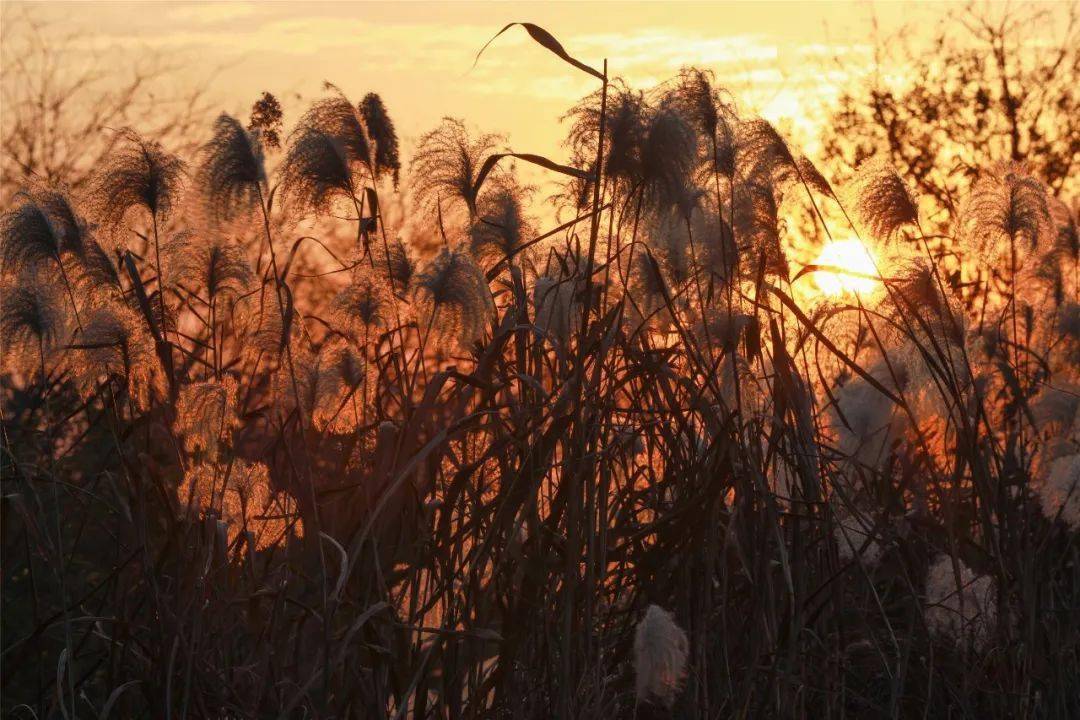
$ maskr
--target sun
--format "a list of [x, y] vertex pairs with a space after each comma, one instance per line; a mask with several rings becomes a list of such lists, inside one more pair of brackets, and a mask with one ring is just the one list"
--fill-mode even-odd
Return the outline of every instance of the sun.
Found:
[[879, 287], [878, 272], [873, 256], [863, 243], [856, 239], [844, 239], [827, 243], [815, 260], [815, 265], [832, 267], [845, 272], [820, 271], [814, 274], [815, 281], [820, 291], [827, 296], [836, 296], [844, 294], [865, 295], [873, 292]]

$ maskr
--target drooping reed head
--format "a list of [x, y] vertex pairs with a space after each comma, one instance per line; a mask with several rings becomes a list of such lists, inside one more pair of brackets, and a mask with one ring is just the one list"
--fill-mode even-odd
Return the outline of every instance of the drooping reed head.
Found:
[[374, 390], [374, 383], [369, 380], [372, 369], [360, 353], [350, 345], [339, 340], [328, 344], [320, 350], [318, 361], [317, 391], [312, 404], [312, 424], [318, 430], [340, 435], [353, 433], [361, 426], [367, 414], [368, 394]]
[[962, 208], [958, 221], [961, 242], [968, 251], [992, 265], [998, 258], [1009, 258], [1015, 251], [1019, 266], [1032, 251], [1053, 241], [1057, 233], [1051, 214], [1045, 187], [1021, 165], [1000, 163], [979, 174]]
[[629, 324], [629, 329], [633, 332], [644, 329], [669, 330], [673, 321], [672, 310], [686, 307], [686, 295], [681, 292], [686, 275], [680, 262], [683, 258], [676, 248], [674, 256], [659, 250], [654, 252], [643, 250], [635, 254], [628, 285], [625, 289], [629, 302], [624, 318]]
[[91, 297], [101, 297], [114, 299], [122, 295], [123, 290], [117, 264], [110, 256], [109, 251], [95, 240], [88, 239], [84, 247], [82, 256], [75, 267], [74, 284], [78, 286], [79, 290]]
[[337, 137], [311, 127], [302, 127], [293, 134], [280, 170], [283, 199], [294, 211], [303, 214], [309, 211], [322, 215], [330, 214], [336, 199], [355, 199], [358, 194], [345, 143]]
[[[1080, 434], [1080, 385], [1070, 382], [1064, 382], [1057, 386], [1047, 384], [1030, 400], [1029, 405], [1036, 428], [1044, 435], [1053, 434], [1068, 437], [1074, 430]], [[1080, 435], [1075, 439], [1080, 443]]]
[[380, 96], [373, 92], [367, 94], [360, 103], [360, 111], [371, 140], [374, 145], [373, 171], [377, 179], [387, 173], [391, 174], [394, 189], [398, 188], [400, 169], [399, 143], [394, 125]]
[[845, 563], [855, 561], [859, 562], [866, 566], [876, 565], [882, 557], [884, 549], [875, 532], [873, 518], [856, 511], [849, 511], [845, 509], [838, 509], [836, 513], [837, 517], [834, 530], [834, 537], [836, 541], [840, 560]]
[[[878, 468], [887, 458], [906, 427], [907, 418], [891, 399], [863, 377], [853, 377], [834, 391], [835, 404], [831, 410], [833, 429], [838, 438], [838, 448], [845, 457], [860, 466]], [[908, 369], [898, 360], [896, 351], [889, 353], [889, 361], [879, 357], [866, 370], [881, 385], [897, 395], [908, 386]]]
[[641, 190], [649, 207], [663, 208], [678, 204], [680, 200], [691, 194], [692, 176], [697, 160], [697, 139], [692, 127], [674, 105], [662, 105], [647, 114], [644, 141], [640, 151], [640, 176]]
[[[445, 116], [438, 128], [422, 135], [410, 169], [413, 192], [418, 203], [434, 213], [442, 202], [444, 208], [456, 203], [464, 204], [472, 217], [477, 211], [474, 184], [484, 160], [502, 144], [503, 137], [493, 134], [481, 133], [473, 137], [462, 120]], [[497, 165], [488, 176], [487, 182], [498, 182], [503, 172]]]
[[66, 318], [63, 302], [62, 290], [41, 275], [23, 275], [16, 282], [0, 288], [0, 333], [3, 337], [2, 346], [5, 366], [25, 366], [36, 369], [39, 362], [46, 359], [38, 355], [50, 352], [63, 332]]
[[18, 199], [16, 207], [0, 216], [0, 253], [2, 253], [3, 269], [5, 273], [17, 274], [32, 270], [44, 261], [60, 261], [61, 235], [42, 207], [31, 199], [30, 194], [22, 194]]
[[401, 238], [396, 238], [392, 240], [388, 240], [385, 247], [380, 243], [376, 245], [374, 253], [374, 266], [379, 272], [386, 271], [392, 281], [392, 288], [395, 293], [404, 294], [410, 289], [416, 270], [416, 263], [411, 254], [409, 248]]
[[461, 347], [466, 348], [483, 337], [489, 316], [494, 311], [494, 303], [484, 273], [467, 252], [455, 249], [443, 248], [439, 254], [420, 270], [415, 280], [415, 295], [419, 310], [420, 330], [433, 332], [437, 337], [456, 341]]
[[96, 296], [102, 292], [119, 290], [120, 282], [117, 268], [104, 247], [93, 237], [90, 226], [78, 212], [66, 190], [42, 184], [33, 184], [16, 196], [14, 208], [0, 216], [0, 253], [4, 272], [15, 274], [31, 272], [39, 268], [42, 263], [62, 263], [68, 279], [82, 295]]
[[931, 340], [938, 343], [946, 341], [958, 346], [962, 344], [966, 325], [966, 318], [956, 299], [947, 294], [948, 288], [942, 286], [933, 268], [926, 260], [918, 259], [907, 263], [893, 272], [893, 277], [887, 281], [893, 290], [887, 297], [886, 304], [898, 325], [906, 328], [925, 344]]
[[1054, 246], [1075, 263], [1080, 257], [1080, 219], [1076, 210], [1070, 208], [1065, 202], [1054, 196], [1048, 190], [1046, 192], [1051, 219], [1056, 230]]
[[1073, 531], [1080, 529], [1080, 453], [1058, 457], [1048, 462], [1039, 480], [1034, 484], [1043, 513], [1048, 519], [1059, 519]]
[[217, 233], [200, 234], [190, 231], [181, 231], [173, 236], [163, 249], [167, 259], [167, 280], [172, 287], [184, 286], [196, 292], [205, 292], [207, 301], [213, 301], [219, 311], [230, 304], [254, 282], [254, 275], [241, 246], [229, 240], [225, 235]]
[[220, 381], [207, 381], [188, 384], [181, 388], [177, 403], [175, 430], [183, 439], [185, 450], [193, 453], [200, 450], [213, 451], [223, 439], [227, 441], [231, 430], [241, 425], [235, 414], [238, 386], [235, 380], [229, 375], [224, 375]]
[[815, 164], [805, 156], [801, 155], [796, 158], [795, 166], [796, 168], [796, 178], [807, 185], [811, 189], [823, 195], [835, 198], [836, 196], [831, 184], [825, 176], [820, 172]]
[[273, 377], [274, 393], [281, 408], [288, 416], [294, 416], [303, 426], [337, 434], [347, 434], [355, 431], [362, 423], [366, 413], [368, 390], [375, 387], [367, 381], [373, 371], [359, 350], [340, 338], [333, 338], [315, 352], [304, 350], [294, 353], [294, 363], [291, 369], [282, 364]]
[[788, 277], [788, 263], [780, 241], [780, 223], [777, 197], [771, 182], [751, 180], [735, 183], [732, 212], [732, 229], [740, 250], [755, 281], [760, 274], [783, 277]]
[[996, 593], [993, 578], [986, 575], [977, 575], [962, 561], [947, 555], [941, 555], [930, 567], [926, 581], [926, 599], [925, 620], [931, 631], [956, 643], [970, 643], [977, 648], [984, 646], [990, 639], [997, 617]]
[[667, 97], [668, 101], [678, 107], [681, 113], [695, 124], [704, 141], [703, 146], [709, 162], [709, 169], [727, 178], [733, 177], [735, 170], [735, 113], [733, 105], [726, 101], [716, 84], [715, 77], [711, 70], [706, 70], [696, 67], [683, 67]]
[[146, 210], [154, 218], [161, 219], [168, 216], [178, 200], [185, 174], [185, 163], [177, 156], [168, 152], [156, 141], [145, 139], [131, 129], [120, 130], [123, 140], [118, 149], [110, 155], [93, 180], [90, 201], [93, 216], [105, 225], [115, 227], [123, 222], [129, 210], [138, 207]]
[[694, 236], [695, 226], [694, 221], [701, 193], [695, 189], [690, 189], [675, 200], [674, 204], [649, 219], [646, 237], [647, 244], [653, 251], [670, 281], [673, 288], [680, 288], [688, 282], [694, 269], [693, 264], [692, 241], [701, 246], [706, 240]]
[[165, 381], [155, 352], [154, 343], [142, 319], [127, 307], [114, 302], [93, 309], [84, 321], [83, 329], [75, 346], [78, 352], [69, 354], [73, 374], [83, 394], [89, 396], [96, 391], [99, 380], [104, 377], [121, 381], [129, 396], [137, 408], [145, 410], [164, 393]]
[[82, 258], [87, 250], [87, 246], [93, 242], [90, 233], [90, 226], [77, 210], [68, 191], [63, 188], [38, 183], [30, 187], [27, 194], [42, 210], [50, 221], [61, 252], [66, 252]]
[[293, 303], [290, 288], [283, 283], [281, 287], [281, 302], [272, 281], [265, 281], [257, 290], [238, 297], [233, 313], [233, 322], [238, 335], [244, 337], [243, 349], [246, 357], [284, 364], [287, 346], [294, 354], [303, 351], [307, 338], [303, 318]]
[[365, 264], [358, 268], [349, 285], [336, 295], [331, 305], [333, 322], [335, 328], [349, 334], [356, 339], [374, 339], [380, 330], [388, 326], [392, 320], [395, 300], [391, 294], [385, 278], [378, 272], [381, 268], [377, 263], [374, 271]]
[[[618, 181], [634, 182], [640, 171], [640, 154], [645, 133], [646, 104], [642, 93], [632, 90], [620, 78], [609, 83], [606, 112], [604, 117], [605, 147], [603, 159], [603, 175]], [[585, 98], [567, 113], [563, 120], [571, 120], [567, 143], [578, 164], [594, 165], [597, 155], [597, 144], [601, 119], [601, 95], [599, 91]]]
[[568, 342], [574, 329], [580, 321], [580, 302], [576, 296], [581, 284], [573, 277], [554, 277], [545, 275], [535, 279], [533, 287], [534, 323], [538, 330], [563, 346]]
[[497, 261], [512, 255], [531, 234], [531, 224], [524, 213], [523, 200], [528, 191], [508, 177], [483, 193], [478, 201], [477, 214], [470, 225], [468, 235], [470, 249], [474, 256], [480, 260]]
[[709, 273], [712, 280], [726, 283], [738, 276], [739, 252], [731, 226], [727, 219], [713, 209], [703, 208], [692, 215], [691, 222], [695, 240], [702, 249], [699, 261]]
[[636, 683], [637, 702], [655, 702], [668, 709], [672, 706], [686, 676], [689, 647], [685, 632], [677, 625], [671, 613], [656, 605], [650, 605], [641, 621], [637, 625], [634, 638], [634, 664]]
[[258, 131], [249, 133], [235, 117], [222, 113], [215, 122], [211, 139], [201, 148], [201, 162], [198, 178], [207, 208], [215, 219], [227, 220], [249, 211], [258, 204], [266, 179], [262, 142]]
[[736, 145], [736, 164], [738, 173], [743, 180], [759, 184], [774, 184], [779, 185], [790, 176], [795, 167], [795, 158], [786, 140], [773, 125], [763, 118], [753, 118], [739, 123], [737, 130]]
[[326, 84], [332, 93], [329, 97], [321, 99], [312, 104], [299, 121], [297, 127], [301, 130], [316, 130], [336, 139], [342, 147], [349, 162], [358, 164], [370, 169], [373, 165], [372, 144], [362, 114], [362, 109], [355, 106], [334, 85]]
[[915, 226], [919, 223], [917, 201], [893, 167], [881, 158], [861, 164], [847, 189], [852, 204], [853, 214], [857, 227], [864, 229], [876, 240], [885, 243], [895, 240], [902, 228]]

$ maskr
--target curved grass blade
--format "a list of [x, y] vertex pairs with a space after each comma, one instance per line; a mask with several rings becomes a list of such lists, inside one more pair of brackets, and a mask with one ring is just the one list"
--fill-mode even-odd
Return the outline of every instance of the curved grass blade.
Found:
[[606, 81], [606, 75], [570, 56], [562, 45], [551, 33], [537, 25], [526, 22], [516, 22], [508, 24], [492, 37], [477, 54], [472, 67], [475, 67], [481, 55], [493, 41], [505, 32], [516, 25], [522, 26], [535, 41], [571, 65], [597, 78], [602, 82]]

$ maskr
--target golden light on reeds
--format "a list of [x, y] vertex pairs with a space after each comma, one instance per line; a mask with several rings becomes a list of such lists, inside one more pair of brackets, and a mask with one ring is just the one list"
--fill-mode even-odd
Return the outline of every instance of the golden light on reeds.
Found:
[[[566, 139], [553, 153], [489, 110], [502, 102], [426, 97], [427, 115], [402, 110], [398, 90], [409, 78], [337, 57], [325, 70], [373, 85], [316, 96], [259, 94], [249, 116], [206, 109], [179, 132], [89, 112], [67, 134], [50, 129], [63, 104], [32, 84], [10, 97], [5, 33], [4, 109], [21, 117], [0, 159], [0, 586], [6, 669], [0, 715], [125, 717], [668, 717], [975, 716], [983, 719], [1080, 716], [1080, 573], [1080, 188], [1070, 175], [1080, 97], [1032, 93], [1052, 72], [1002, 61], [1006, 87], [978, 75], [998, 57], [937, 48], [932, 62], [957, 65], [958, 76], [913, 75], [913, 88], [874, 83], [836, 105], [817, 149], [728, 90], [731, 68], [685, 67], [640, 83], [624, 71], [643, 50], [611, 27], [602, 49], [555, 24], [509, 23], [475, 53], [475, 73], [448, 90], [511, 71], [529, 87], [568, 69], [587, 83], [553, 129]], [[982, 103], [990, 132], [1043, 119], [996, 158], [935, 147], [938, 134], [961, 150], [982, 144], [968, 107]], [[40, 161], [38, 150], [74, 134], [86, 169]], [[544, 76], [503, 60], [541, 54]], [[686, 47], [672, 46], [679, 62], [711, 63]], [[1052, 62], [1080, 69], [1076, 52], [1062, 50]], [[156, 100], [152, 119], [166, 123], [175, 111]], [[259, 79], [276, 92], [288, 81], [269, 71]], [[791, 110], [808, 118], [827, 98]], [[392, 49], [407, 55], [419, 29]]]

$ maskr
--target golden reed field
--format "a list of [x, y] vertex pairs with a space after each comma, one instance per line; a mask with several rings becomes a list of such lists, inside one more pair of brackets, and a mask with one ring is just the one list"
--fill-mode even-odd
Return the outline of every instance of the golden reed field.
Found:
[[[484, 67], [493, 51], [544, 57], [548, 73], [587, 83], [588, 92], [563, 110], [561, 153], [534, 153], [482, 124], [483, 106], [466, 120], [449, 116], [407, 142], [373, 71], [367, 93], [347, 94], [334, 83], [298, 104], [274, 90], [235, 100], [243, 112], [221, 112], [195, 90], [182, 102], [147, 92], [169, 67], [134, 77], [109, 60], [80, 76], [58, 63], [53, 35], [28, 14], [5, 15], [0, 331], [2, 339], [2, 714], [28, 718], [1080, 718], [1080, 183], [1080, 8], [1030, 5], [942, 7], [927, 48], [905, 56], [897, 40], [877, 39], [878, 70], [851, 80], [832, 102], [807, 155], [792, 134], [743, 105], [719, 73], [689, 55], [671, 76], [641, 87], [619, 76], [619, 44], [603, 59], [579, 54], [558, 27], [493, 23], [462, 63]], [[330, 82], [356, 69], [325, 67]]]

